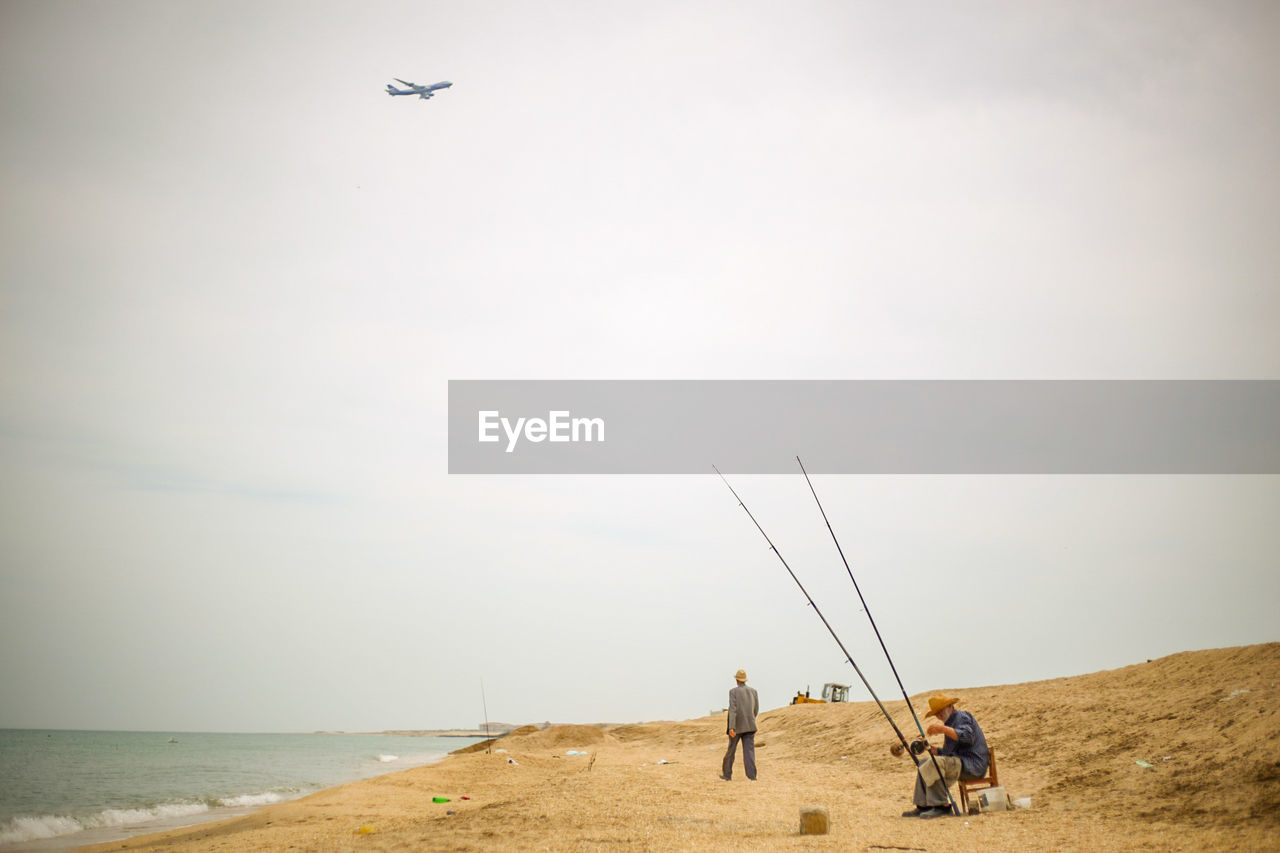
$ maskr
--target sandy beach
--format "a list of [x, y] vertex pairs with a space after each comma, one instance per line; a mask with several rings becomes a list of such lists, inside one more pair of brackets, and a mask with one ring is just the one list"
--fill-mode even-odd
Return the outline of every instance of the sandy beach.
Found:
[[[725, 742], [723, 716], [628, 725], [526, 727], [492, 743], [453, 754], [443, 762], [323, 791], [220, 823], [90, 847], [83, 850], [284, 851], [485, 850], [771, 850], [784, 849], [896, 851], [1115, 850], [1280, 850], [1280, 765], [1271, 746], [1280, 714], [1280, 642], [1264, 645], [1184, 653], [1115, 670], [1064, 679], [994, 687], [938, 686], [961, 696], [960, 706], [975, 713], [996, 753], [1001, 781], [1012, 798], [1031, 797], [1031, 809], [922, 821], [899, 816], [908, 803], [914, 773], [906, 761], [888, 755], [892, 732], [873, 702], [788, 706], [763, 712], [757, 737], [759, 781], [747, 781], [739, 768], [730, 783], [717, 779]], [[799, 812], [806, 806], [822, 806], [831, 815], [828, 835], [800, 835]], [[901, 701], [886, 704], [905, 731], [912, 725]], [[912, 698], [921, 709], [932, 690]]]

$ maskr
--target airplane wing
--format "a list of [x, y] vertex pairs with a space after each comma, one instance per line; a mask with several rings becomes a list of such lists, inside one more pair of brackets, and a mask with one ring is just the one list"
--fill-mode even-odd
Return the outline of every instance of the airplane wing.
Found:
[[421, 88], [416, 84], [397, 78], [392, 78], [404, 85], [414, 89]]

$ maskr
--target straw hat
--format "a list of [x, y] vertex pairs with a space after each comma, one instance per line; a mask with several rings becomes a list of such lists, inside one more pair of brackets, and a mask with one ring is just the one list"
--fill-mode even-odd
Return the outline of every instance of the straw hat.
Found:
[[925, 717], [935, 716], [943, 709], [958, 702], [960, 698], [948, 696], [944, 694], [939, 694], [930, 698], [929, 703], [930, 710], [925, 715]]
[[744, 669], [739, 669], [735, 674], [735, 679], [740, 682], [744, 682], [747, 681], [747, 677], [746, 673]]

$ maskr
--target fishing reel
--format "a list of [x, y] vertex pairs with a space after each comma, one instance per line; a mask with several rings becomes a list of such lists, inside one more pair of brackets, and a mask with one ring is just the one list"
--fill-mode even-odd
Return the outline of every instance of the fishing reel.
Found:
[[910, 743], [909, 748], [912, 755], [918, 756], [928, 751], [929, 747], [929, 743], [923, 739], [917, 738]]

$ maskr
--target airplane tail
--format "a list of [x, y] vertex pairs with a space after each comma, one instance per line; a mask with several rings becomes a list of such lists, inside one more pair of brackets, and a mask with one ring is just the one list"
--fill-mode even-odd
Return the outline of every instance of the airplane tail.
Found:
[[391, 84], [387, 84], [386, 90], [389, 95], [395, 95], [396, 91]]

